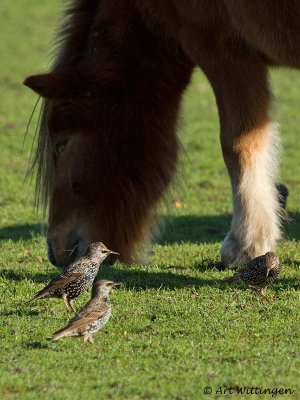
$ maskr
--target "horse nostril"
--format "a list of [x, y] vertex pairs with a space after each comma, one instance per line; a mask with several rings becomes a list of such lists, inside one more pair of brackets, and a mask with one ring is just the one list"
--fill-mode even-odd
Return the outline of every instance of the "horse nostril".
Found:
[[52, 265], [59, 267], [66, 267], [72, 263], [78, 258], [82, 257], [86, 251], [87, 245], [86, 243], [82, 241], [80, 237], [75, 233], [71, 232], [66, 240], [65, 236], [62, 241], [55, 237], [49, 237], [48, 235], [47, 242], [48, 248], [47, 253], [48, 259]]
[[69, 241], [66, 246], [60, 245], [57, 242], [57, 241], [50, 238], [47, 238], [47, 256], [50, 263], [55, 266], [60, 267], [65, 267], [74, 261], [76, 257], [77, 253], [77, 244], [75, 245], [69, 246]]
[[70, 259], [72, 263], [80, 253], [80, 246], [81, 240], [77, 234], [75, 233], [77, 232], [71, 232], [68, 238], [67, 242], [67, 246], [65, 250], [68, 254], [68, 255]]
[[66, 249], [62, 250], [68, 254], [66, 255], [69, 259], [69, 263], [71, 263], [75, 261], [77, 255], [78, 249], [78, 244], [75, 245], [71, 248]]
[[57, 264], [54, 254], [52, 247], [49, 240], [47, 240], [47, 256], [49, 261], [52, 265], [57, 266]]

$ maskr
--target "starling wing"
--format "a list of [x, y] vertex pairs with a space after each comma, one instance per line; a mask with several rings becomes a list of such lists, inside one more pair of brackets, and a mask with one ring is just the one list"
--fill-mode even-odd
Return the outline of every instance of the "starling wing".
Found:
[[63, 287], [68, 283], [75, 280], [83, 274], [82, 269], [78, 269], [79, 265], [77, 263], [75, 266], [70, 269], [70, 268], [67, 269], [57, 276], [52, 279], [47, 286], [35, 294], [35, 295], [32, 299], [28, 301], [28, 303], [35, 300], [44, 298], [46, 295], [51, 293], [58, 289]]
[[92, 307], [89, 303], [73, 318], [69, 322], [65, 327], [55, 333], [53, 337], [49, 341], [55, 341], [62, 337], [66, 336], [70, 333], [76, 331], [81, 328], [83, 328], [97, 320], [103, 316], [108, 312], [109, 308], [109, 303], [103, 302], [100, 306], [98, 303], [97, 307]]

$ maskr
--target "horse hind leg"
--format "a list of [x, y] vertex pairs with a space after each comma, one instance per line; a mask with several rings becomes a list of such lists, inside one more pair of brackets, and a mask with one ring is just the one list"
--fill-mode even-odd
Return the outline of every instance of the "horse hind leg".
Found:
[[243, 0], [242, 2], [238, 0], [225, 0], [224, 4], [229, 14], [231, 21], [251, 45], [258, 49], [276, 64], [300, 69], [300, 53], [299, 49], [300, 35], [300, 6], [299, 1], [295, 0], [286, 1], [282, 0], [272, 1], [274, 0]]

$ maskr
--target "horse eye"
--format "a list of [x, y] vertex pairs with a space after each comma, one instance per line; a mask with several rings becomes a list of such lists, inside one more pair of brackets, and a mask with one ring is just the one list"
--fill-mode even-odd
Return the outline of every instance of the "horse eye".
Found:
[[62, 153], [60, 152], [64, 151], [65, 148], [69, 140], [70, 139], [65, 139], [59, 142], [55, 145], [55, 149], [58, 153]]

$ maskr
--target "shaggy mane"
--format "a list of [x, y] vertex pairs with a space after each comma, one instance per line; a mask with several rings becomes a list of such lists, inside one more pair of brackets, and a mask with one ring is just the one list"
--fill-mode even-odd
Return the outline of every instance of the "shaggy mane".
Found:
[[[88, 41], [90, 28], [93, 23], [98, 6], [102, 0], [67, 0], [63, 21], [61, 24], [61, 28], [57, 35], [55, 49], [51, 56], [54, 58], [51, 70], [54, 71], [65, 65], [75, 65], [80, 61]], [[37, 143], [35, 151], [31, 158], [31, 163], [29, 171], [31, 174], [36, 170], [35, 197], [35, 204], [37, 208], [42, 208], [44, 216], [46, 214], [54, 179], [53, 161], [51, 153], [51, 146], [47, 124], [48, 120], [49, 102], [43, 99], [39, 114]]]

